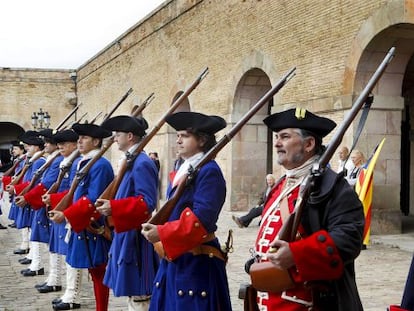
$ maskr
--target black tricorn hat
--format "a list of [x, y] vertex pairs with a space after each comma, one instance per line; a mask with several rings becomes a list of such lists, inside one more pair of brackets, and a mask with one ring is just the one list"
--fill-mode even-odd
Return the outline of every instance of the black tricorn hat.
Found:
[[44, 146], [44, 141], [43, 139], [39, 137], [39, 133], [36, 131], [32, 131], [30, 130], [26, 132], [20, 137], [20, 140], [24, 143], [28, 145], [34, 145], [42, 147]]
[[105, 129], [97, 125], [93, 124], [89, 124], [85, 123], [85, 124], [76, 123], [72, 125], [72, 129], [79, 135], [83, 135], [88, 136], [95, 138], [100, 138], [100, 139], [108, 137], [112, 135], [112, 132]]
[[14, 140], [10, 142], [11, 145], [17, 147], [23, 148], [24, 146], [22, 141], [20, 140]]
[[57, 142], [55, 143], [72, 142], [77, 142], [79, 135], [74, 131], [70, 129], [68, 129], [66, 130], [60, 131], [53, 135], [53, 139]]
[[141, 137], [145, 135], [145, 130], [148, 129], [148, 125], [147, 121], [143, 118], [137, 118], [125, 115], [113, 117], [103, 122], [101, 126], [103, 128], [112, 131], [116, 131], [128, 133], [129, 132], [133, 133], [133, 134]]
[[38, 132], [39, 137], [40, 136], [43, 137], [43, 138], [45, 142], [49, 142], [53, 144], [56, 144], [56, 141], [54, 139], [54, 134], [58, 133], [57, 132], [56, 130], [50, 129], [44, 129]]
[[309, 131], [321, 138], [322, 138], [329, 134], [335, 127], [336, 123], [330, 119], [318, 116], [302, 108], [298, 108], [294, 109], [291, 109], [278, 113], [273, 114], [266, 117], [263, 121], [272, 131], [277, 132], [283, 129], [290, 128], [297, 128]]
[[182, 130], [193, 129], [205, 133], [213, 135], [217, 132], [226, 127], [226, 121], [222, 117], [213, 115], [207, 115], [195, 112], [177, 112], [177, 113], [170, 115], [166, 118], [166, 122], [173, 127], [176, 131]]

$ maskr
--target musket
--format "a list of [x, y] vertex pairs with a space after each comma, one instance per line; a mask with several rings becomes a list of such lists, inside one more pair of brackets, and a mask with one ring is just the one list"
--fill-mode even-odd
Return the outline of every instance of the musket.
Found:
[[55, 129], [58, 130], [60, 130], [63, 125], [67, 122], [72, 115], [74, 115], [79, 108], [82, 104], [81, 102], [80, 104], [75, 107], [74, 108], [56, 127]]
[[395, 47], [392, 47], [376, 70], [355, 102], [346, 117], [333, 136], [326, 149], [316, 163], [312, 167], [311, 172], [304, 180], [301, 185], [299, 194], [295, 206], [294, 210], [289, 216], [287, 220], [283, 225], [278, 235], [278, 239], [289, 242], [296, 240], [297, 231], [301, 221], [303, 210], [310, 196], [314, 191], [318, 190], [316, 186], [316, 179], [320, 177], [325, 171], [330, 160], [341, 143], [346, 131], [353, 121], [362, 107], [388, 65], [394, 56], [395, 51]]
[[[67, 160], [66, 165], [60, 168], [60, 171], [57, 179], [48, 190], [47, 194], [55, 193], [59, 188], [62, 181], [66, 173], [68, 172], [72, 165], [74, 160], [80, 155], [79, 151], [77, 151], [72, 153], [69, 157], [68, 162]], [[114, 106], [109, 113], [105, 114], [104, 120], [103, 120], [101, 124], [106, 120], [112, 116], [112, 115], [133, 91], [131, 87], [123, 96]], [[98, 117], [103, 113], [101, 112], [100, 112], [91, 120], [90, 124], [94, 124], [94, 123]]]
[[21, 191], [19, 195], [24, 195], [33, 188], [38, 179], [42, 176], [45, 171], [53, 162], [60, 154], [60, 152], [56, 150], [56, 152], [39, 168], [34, 172], [31, 180], [28, 186], [27, 186]]
[[88, 114], [88, 112], [87, 112], [83, 114], [79, 119], [72, 122], [68, 125], [61, 128], [61, 130], [66, 130], [66, 129], [71, 127], [72, 125], [76, 123], [80, 123]]
[[[160, 129], [165, 122], [167, 117], [172, 114], [200, 83], [205, 77], [208, 73], [208, 68], [203, 70], [203, 71], [193, 83], [180, 97], [176, 99], [170, 107], [160, 119], [153, 128], [140, 142], [138, 146], [131, 156], [131, 162], [133, 162], [138, 155], [143, 151], [145, 147]], [[115, 195], [118, 189], [123, 177], [127, 170], [128, 166], [127, 159], [123, 159], [120, 165], [117, 176], [114, 179], [101, 195], [99, 198], [102, 199], [112, 199]], [[141, 106], [134, 110], [134, 113], [140, 113], [140, 108], [143, 104]]]
[[197, 172], [201, 169], [201, 167], [211, 160], [215, 158], [219, 151], [222, 150], [241, 129], [265, 104], [269, 102], [272, 98], [295, 74], [296, 67], [294, 67], [287, 72], [279, 81], [276, 85], [271, 88], [265, 95], [263, 95], [255, 105], [251, 107], [249, 111], [231, 128], [229, 132], [208, 151], [187, 173], [177, 187], [173, 195], [149, 221], [149, 223], [158, 225], [167, 222], [177, 202], [184, 192], [187, 186], [192, 180]]

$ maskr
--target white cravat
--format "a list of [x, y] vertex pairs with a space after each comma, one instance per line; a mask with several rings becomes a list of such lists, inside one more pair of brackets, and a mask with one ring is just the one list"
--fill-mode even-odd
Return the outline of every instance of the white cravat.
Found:
[[197, 164], [204, 154], [203, 152], [200, 152], [186, 159], [182, 164], [176, 174], [173, 181], [173, 187], [177, 185], [184, 175], [185, 176], [190, 168], [190, 167], [194, 167], [195, 164]]

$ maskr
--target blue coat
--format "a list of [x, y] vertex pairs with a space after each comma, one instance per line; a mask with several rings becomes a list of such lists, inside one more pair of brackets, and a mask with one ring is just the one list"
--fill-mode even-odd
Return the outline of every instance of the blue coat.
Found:
[[[84, 229], [82, 232], [78, 233], [72, 232], [69, 240], [66, 260], [69, 265], [74, 268], [91, 268], [96, 267], [107, 262], [108, 253], [110, 245], [110, 242], [101, 235], [94, 234]], [[79, 200], [85, 197], [93, 204], [114, 178], [114, 175], [112, 167], [109, 161], [102, 157], [92, 166], [88, 173], [80, 182], [74, 194], [73, 202], [75, 203]], [[89, 161], [84, 161], [81, 165], [80, 170], [85, 164]]]
[[[115, 296], [131, 296], [150, 295], [152, 291], [152, 286], [159, 260], [153, 248], [153, 245], [144, 238], [141, 234], [139, 225], [137, 229], [133, 229], [125, 232], [117, 233], [115, 229], [111, 247], [109, 253], [109, 259], [103, 283], [113, 290]], [[129, 203], [134, 204], [136, 209], [141, 209], [141, 213], [148, 211], [149, 216], [155, 208], [157, 202], [158, 172], [156, 167], [153, 162], [143, 151], [135, 160], [131, 169], [126, 172], [115, 197], [116, 200], [111, 201], [112, 209], [123, 209], [124, 216], [129, 212], [122, 208], [127, 205], [124, 199], [118, 207], [117, 203], [118, 199], [130, 198]], [[136, 198], [141, 195], [146, 203], [139, 206], [135, 203]], [[113, 218], [117, 218], [116, 213], [113, 213]]]
[[[210, 161], [202, 167], [191, 184], [186, 189], [177, 204], [167, 223], [158, 227], [161, 239], [168, 256], [169, 251], [176, 253], [172, 262], [162, 258], [154, 283], [154, 287], [150, 305], [150, 311], [179, 311], [184, 310], [201, 311], [232, 310], [224, 261], [216, 257], [211, 258], [207, 255], [194, 255], [189, 252], [194, 246], [194, 238], [192, 233], [187, 233], [188, 228], [194, 227], [193, 223], [198, 223], [197, 227], [203, 227], [206, 233], [214, 233], [217, 228], [216, 224], [226, 196], [226, 186], [221, 170], [215, 161]], [[217, 238], [205, 243], [220, 250], [220, 246]], [[177, 252], [167, 244], [174, 244], [181, 249]], [[173, 195], [175, 188], [168, 191], [168, 198]], [[171, 225], [175, 225], [174, 230], [167, 229]], [[192, 221], [188, 227], [186, 221]]]
[[[67, 255], [67, 244], [64, 240], [66, 236], [67, 230], [65, 227], [66, 225], [66, 220], [61, 223], [50, 222], [52, 223], [50, 232], [49, 251], [53, 253], [57, 253], [63, 255]], [[68, 190], [74, 178], [76, 173], [77, 165], [80, 159], [80, 156], [74, 160], [70, 169], [64, 176], [57, 192], [62, 192]]]
[[[30, 240], [45, 243], [49, 243], [50, 237], [50, 229], [51, 223], [47, 214], [47, 210], [45, 206], [37, 210], [33, 211], [33, 219], [31, 227], [31, 233]], [[44, 172], [41, 179], [41, 183], [44, 188], [49, 189], [56, 180], [59, 174], [59, 167], [60, 163], [63, 159], [63, 156], [57, 156], [50, 165]]]
[[[30, 206], [26, 205], [26, 206], [22, 208], [18, 207], [17, 215], [16, 220], [16, 227], [19, 229], [27, 227], [31, 227], [33, 219], [34, 213], [34, 212]], [[23, 182], [30, 182], [33, 176], [37, 169], [38, 169], [45, 163], [46, 159], [42, 157], [38, 159], [28, 168], [28, 169], [23, 177]]]

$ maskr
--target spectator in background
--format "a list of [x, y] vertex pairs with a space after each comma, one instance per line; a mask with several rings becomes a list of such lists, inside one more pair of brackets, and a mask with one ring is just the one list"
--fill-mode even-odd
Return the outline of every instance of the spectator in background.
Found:
[[154, 162], [157, 168], [158, 172], [160, 171], [160, 163], [159, 159], [158, 154], [157, 152], [151, 152], [150, 151], [149, 156]]
[[349, 149], [345, 146], [341, 146], [338, 150], [338, 154], [339, 158], [338, 165], [337, 173], [344, 172], [344, 176], [345, 178], [349, 176], [350, 172], [354, 169], [354, 165], [351, 159], [348, 159], [349, 155]]
[[232, 217], [233, 221], [241, 228], [243, 228], [248, 227], [252, 220], [262, 214], [264, 205], [270, 192], [274, 187], [276, 183], [276, 179], [274, 175], [273, 174], [269, 174], [267, 175], [266, 176], [266, 182], [267, 186], [266, 190], [262, 194], [258, 203], [255, 207], [251, 208], [249, 212], [241, 217], [237, 217], [233, 214]]
[[361, 151], [357, 150], [353, 150], [350, 157], [354, 165], [354, 167], [347, 176], [346, 178], [348, 182], [351, 186], [355, 186], [356, 183], [359, 175], [362, 169], [364, 164], [366, 163], [366, 159], [364, 155]]

